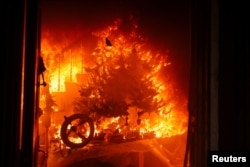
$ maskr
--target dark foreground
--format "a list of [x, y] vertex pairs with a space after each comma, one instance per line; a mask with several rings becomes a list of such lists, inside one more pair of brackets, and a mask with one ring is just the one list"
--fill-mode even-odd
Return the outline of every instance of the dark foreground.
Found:
[[186, 134], [177, 136], [161, 138], [146, 139], [142, 139], [128, 142], [116, 143], [93, 142], [83, 148], [71, 151], [71, 153], [64, 157], [61, 156], [59, 152], [50, 152], [48, 156], [47, 167], [179, 167], [183, 166], [184, 157], [185, 153], [186, 141]]

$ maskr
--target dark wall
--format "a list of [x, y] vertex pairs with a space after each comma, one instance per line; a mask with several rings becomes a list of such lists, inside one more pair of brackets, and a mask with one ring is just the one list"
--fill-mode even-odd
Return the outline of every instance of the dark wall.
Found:
[[2, 99], [0, 116], [1, 130], [1, 157], [0, 166], [18, 166], [19, 162], [19, 151], [18, 153], [19, 145], [20, 110], [21, 104], [20, 105], [21, 93], [21, 88], [22, 64], [22, 43], [23, 21], [23, 9], [24, 3], [20, 1], [21, 2], [16, 2], [8, 1], [5, 5], [3, 10], [3, 15], [1, 15], [3, 18], [2, 27], [2, 32], [1, 53], [1, 66], [2, 70], [1, 81], [1, 101]]
[[[189, 128], [187, 149], [190, 153], [190, 162], [191, 166], [207, 166], [207, 155], [212, 145], [214, 150], [250, 150], [250, 72], [249, 50], [250, 46], [250, 17], [247, 7], [247, 3], [243, 1], [234, 1], [233, 3], [221, 1], [205, 0], [206, 1], [192, 0], [191, 7], [191, 37], [191, 62], [189, 108]], [[217, 79], [212, 78], [214, 74], [211, 74], [211, 67], [215, 67], [218, 63], [218, 70], [216, 71]], [[218, 102], [214, 101], [215, 96], [211, 96], [211, 91], [217, 91], [214, 95], [218, 95]], [[218, 85], [218, 88], [212, 87], [217, 90], [211, 90], [211, 81]], [[211, 128], [217, 128], [219, 133], [211, 137], [211, 132], [218, 131]], [[211, 108], [211, 100], [216, 105]], [[213, 11], [218, 9], [218, 13]], [[215, 12], [219, 15], [214, 16]]]
[[236, 2], [224, 4], [223, 2], [219, 3], [219, 53], [219, 128], [219, 148], [223, 150], [239, 149], [241, 150], [250, 149], [250, 84], [250, 65], [249, 58], [250, 54], [249, 50], [250, 46], [250, 17], [247, 7], [247, 3], [242, 1], [236, 1]]
[[[198, 0], [192, 0], [190, 5], [191, 9], [191, 57], [190, 76], [189, 103], [188, 107], [189, 113], [189, 124], [188, 131], [187, 148], [186, 157], [190, 152], [189, 158], [190, 166], [197, 167], [206, 167], [207, 163], [207, 155], [210, 145], [210, 125], [210, 61], [210, 33], [211, 29], [210, 16], [211, 8], [209, 0], [202, 1]], [[187, 166], [187, 158], [184, 166]]]
[[9, 1], [5, 1], [4, 6], [1, 6], [2, 10], [2, 20], [1, 27], [3, 46], [1, 57], [1, 66], [3, 74], [1, 76], [1, 99], [4, 103], [1, 103], [1, 114], [0, 118], [1, 126], [1, 153], [0, 166], [11, 166], [13, 167], [24, 166], [28, 167], [35, 166], [36, 162], [36, 151], [38, 148], [36, 144], [38, 138], [36, 130], [37, 121], [36, 114], [37, 71], [37, 36], [38, 30], [37, 23], [38, 1], [34, 0], [18, 1], [20, 0], [11, 0]]

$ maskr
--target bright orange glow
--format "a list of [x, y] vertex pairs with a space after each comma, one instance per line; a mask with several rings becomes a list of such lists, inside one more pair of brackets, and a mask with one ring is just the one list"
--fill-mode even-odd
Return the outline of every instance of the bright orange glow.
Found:
[[[187, 100], [182, 98], [175, 94], [175, 90], [174, 83], [166, 82], [166, 78], [163, 78], [169, 74], [162, 74], [161, 70], [171, 65], [171, 62], [168, 61], [168, 55], [164, 53], [155, 52], [153, 47], [146, 44], [142, 36], [139, 35], [137, 31], [138, 28], [136, 24], [132, 22], [132, 31], [126, 34], [119, 29], [122, 21], [121, 19], [117, 19], [113, 24], [99, 31], [93, 32], [91, 33], [93, 39], [87, 39], [81, 31], [73, 33], [67, 36], [68, 37], [61, 35], [60, 41], [53, 38], [53, 34], [45, 29], [42, 33], [41, 52], [47, 67], [46, 78], [50, 88], [50, 93], [61, 92], [67, 92], [65, 82], [75, 83], [76, 85], [85, 84], [91, 79], [86, 69], [96, 66], [96, 62], [104, 62], [107, 67], [118, 68], [120, 67], [115, 64], [118, 56], [123, 55], [125, 57], [135, 50], [139, 56], [140, 60], [151, 64], [154, 69], [144, 74], [144, 79], [151, 79], [154, 88], [158, 93], [153, 99], [157, 101], [163, 100], [166, 104], [159, 108], [158, 111], [148, 114], [144, 114], [140, 116], [141, 122], [139, 125], [133, 122], [136, 118], [134, 113], [136, 109], [132, 107], [129, 109], [130, 125], [131, 125], [130, 130], [138, 129], [142, 135], [148, 132], [154, 132], [156, 137], [161, 137], [179, 135], [185, 133], [187, 129]], [[116, 118], [104, 119], [101, 125], [101, 129], [96, 128], [96, 133], [99, 133], [103, 129], [111, 128], [109, 127], [112, 125], [119, 129], [121, 133], [123, 130], [119, 123], [123, 118], [118, 117]], [[106, 46], [105, 39], [107, 37], [112, 41], [112, 46]], [[83, 78], [77, 78], [78, 74], [82, 74]], [[88, 48], [91, 45], [96, 47]], [[58, 107], [55, 111], [59, 112]], [[45, 97], [41, 96], [42, 100]]]

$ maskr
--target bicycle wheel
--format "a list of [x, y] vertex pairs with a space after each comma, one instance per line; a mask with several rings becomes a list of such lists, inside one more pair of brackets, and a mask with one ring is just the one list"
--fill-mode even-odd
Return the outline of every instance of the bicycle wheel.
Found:
[[87, 115], [81, 114], [74, 114], [68, 117], [65, 117], [65, 121], [63, 123], [61, 127], [61, 131], [60, 132], [61, 138], [65, 145], [66, 145], [71, 148], [80, 148], [84, 146], [90, 142], [93, 137], [94, 133], [94, 124], [91, 118], [90, 119]]

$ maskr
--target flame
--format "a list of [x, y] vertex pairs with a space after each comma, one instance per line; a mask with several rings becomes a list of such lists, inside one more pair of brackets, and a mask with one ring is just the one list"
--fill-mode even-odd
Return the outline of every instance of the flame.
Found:
[[[185, 133], [187, 129], [187, 102], [186, 98], [182, 99], [176, 97], [174, 83], [167, 82], [162, 73], [160, 72], [162, 68], [165, 68], [172, 64], [168, 60], [168, 54], [153, 51], [153, 46], [145, 45], [144, 38], [137, 33], [139, 27], [132, 21], [132, 30], [128, 33], [119, 30], [122, 19], [117, 19], [114, 23], [100, 31], [91, 32], [92, 38], [88, 40], [81, 31], [77, 32], [69, 37], [61, 35], [60, 40], [56, 40], [53, 36], [58, 36], [58, 32], [53, 34], [48, 30], [45, 29], [42, 31], [41, 52], [47, 67], [46, 78], [49, 83], [51, 93], [58, 92], [66, 92], [65, 82], [71, 82], [79, 84], [85, 81], [87, 83], [89, 77], [86, 68], [93, 67], [98, 63], [103, 62], [108, 66], [106, 67], [120, 68], [116, 64], [119, 55], [128, 56], [133, 50], [137, 50], [140, 60], [152, 64], [152, 70], [145, 73], [144, 79], [149, 79], [154, 84], [152, 85], [158, 93], [153, 99], [157, 101], [163, 100], [167, 103], [154, 113], [148, 114], [144, 114], [140, 117], [141, 121], [140, 125], [135, 124], [131, 129], [139, 129], [141, 135], [150, 132], [154, 132], [156, 137], [172, 136]], [[116, 118], [108, 118], [104, 119], [101, 125], [101, 129], [97, 126], [95, 130], [97, 134], [103, 129], [110, 128], [111, 125], [122, 132], [122, 128], [118, 122], [122, 120], [121, 116]], [[108, 37], [112, 42], [112, 46], [106, 46], [104, 39]], [[80, 82], [76, 76], [81, 73], [84, 77]], [[86, 46], [93, 46], [94, 43], [96, 46], [92, 49]]]

